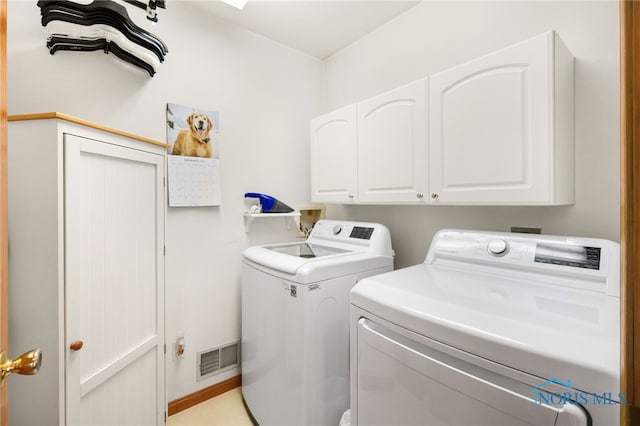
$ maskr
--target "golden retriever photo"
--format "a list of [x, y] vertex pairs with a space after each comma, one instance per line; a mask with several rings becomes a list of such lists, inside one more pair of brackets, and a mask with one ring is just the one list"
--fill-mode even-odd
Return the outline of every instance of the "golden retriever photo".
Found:
[[207, 158], [217, 157], [217, 155], [213, 155], [214, 133], [217, 133], [217, 113], [206, 112], [202, 111], [195, 111], [191, 108], [183, 107], [173, 104], [168, 104], [167, 109], [167, 127], [168, 143], [174, 142], [170, 152], [171, 155], [177, 155]]

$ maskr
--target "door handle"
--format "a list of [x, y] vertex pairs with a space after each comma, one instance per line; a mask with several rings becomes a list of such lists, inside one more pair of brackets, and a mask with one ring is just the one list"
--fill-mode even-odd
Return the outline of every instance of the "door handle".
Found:
[[83, 341], [79, 340], [80, 341], [75, 341], [70, 344], [70, 350], [75, 351], [79, 351], [83, 346]]
[[34, 349], [25, 353], [13, 360], [8, 360], [6, 352], [0, 352], [0, 385], [4, 384], [8, 375], [15, 373], [23, 375], [34, 375], [39, 371], [42, 361], [42, 354], [40, 349]]

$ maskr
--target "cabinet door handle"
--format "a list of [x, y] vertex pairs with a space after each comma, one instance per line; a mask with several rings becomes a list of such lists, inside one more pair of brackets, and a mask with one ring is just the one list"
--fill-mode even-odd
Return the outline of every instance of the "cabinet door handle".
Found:
[[421, 193], [417, 193], [416, 195], [418, 199], [422, 199], [424, 196], [425, 195]]
[[353, 199], [354, 197], [354, 195], [353, 194], [349, 194], [348, 197], [349, 199]]
[[438, 199], [439, 195], [436, 193], [432, 193], [431, 196], [431, 198], [435, 200], [436, 199]]
[[79, 351], [83, 346], [83, 341], [79, 340], [71, 343], [69, 347], [71, 351]]

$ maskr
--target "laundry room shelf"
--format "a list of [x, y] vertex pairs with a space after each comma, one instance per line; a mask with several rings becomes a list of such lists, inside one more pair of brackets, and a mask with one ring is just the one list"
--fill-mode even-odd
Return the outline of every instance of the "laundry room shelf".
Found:
[[291, 229], [291, 224], [295, 222], [295, 218], [300, 216], [300, 212], [280, 213], [254, 213], [244, 212], [245, 233], [249, 233], [252, 222], [257, 219], [268, 218], [275, 218], [277, 217], [284, 218], [287, 229]]

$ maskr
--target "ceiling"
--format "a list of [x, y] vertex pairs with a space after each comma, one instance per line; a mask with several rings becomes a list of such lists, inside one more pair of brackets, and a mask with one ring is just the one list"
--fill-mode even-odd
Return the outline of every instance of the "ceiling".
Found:
[[342, 49], [376, 28], [420, 2], [420, 0], [250, 0], [242, 11], [218, 0], [200, 0], [193, 3], [202, 10], [293, 48], [318, 58], [323, 59]]

